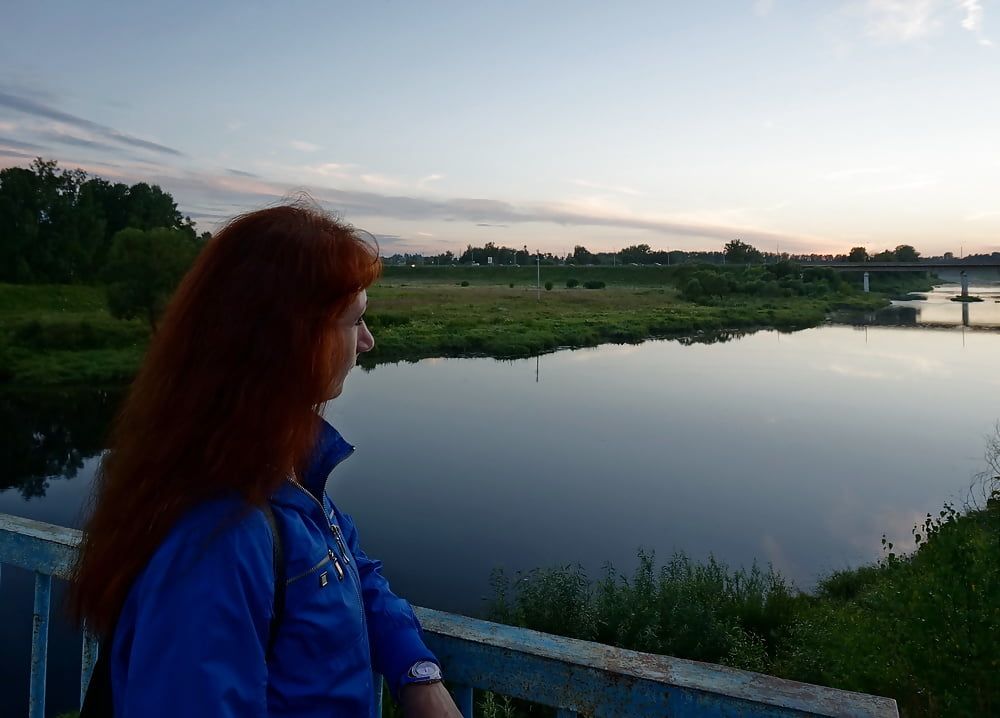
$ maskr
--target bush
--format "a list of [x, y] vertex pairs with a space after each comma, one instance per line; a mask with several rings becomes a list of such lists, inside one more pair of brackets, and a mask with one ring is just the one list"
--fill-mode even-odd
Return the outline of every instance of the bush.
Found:
[[512, 283], [509, 283], [509, 288], [514, 288], [514, 283], [510, 282]]
[[696, 300], [704, 295], [704, 290], [700, 281], [696, 278], [691, 278], [685, 285], [682, 291], [682, 296], [688, 300]]
[[578, 280], [574, 278], [569, 278], [566, 282], [566, 287], [569, 288], [574, 288], [579, 285], [579, 280]]
[[465, 280], [463, 280], [460, 284], [460, 286], [464, 287], [468, 287], [470, 285], [469, 281]]
[[603, 289], [606, 285], [604, 281], [588, 280], [583, 283], [584, 288], [589, 289]]
[[544, 285], [546, 291], [551, 291], [553, 288], [553, 284], [551, 281], [547, 281]]

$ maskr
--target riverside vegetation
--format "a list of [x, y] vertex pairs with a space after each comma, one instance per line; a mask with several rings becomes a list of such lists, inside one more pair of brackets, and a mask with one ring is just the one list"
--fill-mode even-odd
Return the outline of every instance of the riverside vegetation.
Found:
[[[904, 555], [883, 538], [884, 558], [875, 564], [829, 574], [810, 594], [797, 591], [773, 568], [732, 569], [713, 559], [701, 564], [679, 553], [657, 568], [654, 555], [639, 551], [637, 567], [630, 578], [607, 566], [604, 577], [593, 582], [579, 566], [539, 569], [512, 581], [500, 572], [494, 575], [493, 619], [506, 623], [636, 650], [722, 664], [806, 682], [895, 698], [904, 718], [1000, 715], [1000, 519], [1000, 469], [996, 439], [992, 441], [991, 473], [979, 498], [961, 510], [948, 506], [913, 529], [913, 551]], [[493, 697], [486, 700], [494, 715], [537, 714], [537, 708]]]
[[[888, 294], [929, 288], [928, 277], [896, 275], [871, 294], [862, 294], [852, 281], [830, 270], [783, 264], [751, 267], [714, 267], [696, 264], [676, 267], [547, 267], [544, 275], [555, 288], [536, 294], [534, 268], [423, 267], [387, 267], [384, 276], [369, 292], [371, 307], [366, 317], [377, 338], [376, 349], [362, 359], [365, 365], [438, 356], [524, 357], [558, 348], [590, 346], [605, 342], [636, 342], [653, 337], [688, 336], [723, 330], [771, 327], [790, 330], [817, 325], [838, 309], [871, 309], [888, 304]], [[118, 385], [128, 381], [135, 372], [151, 334], [154, 314], [139, 308], [123, 320], [113, 317], [105, 286], [77, 284], [0, 284], [0, 382], [12, 386]], [[164, 302], [154, 296], [148, 304]]]

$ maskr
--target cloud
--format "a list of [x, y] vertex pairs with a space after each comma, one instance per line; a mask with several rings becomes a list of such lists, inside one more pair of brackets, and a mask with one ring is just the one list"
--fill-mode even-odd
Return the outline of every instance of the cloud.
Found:
[[117, 154], [121, 153], [121, 148], [99, 140], [83, 137], [61, 129], [51, 129], [47, 130], [38, 130], [34, 131], [33, 135], [47, 141], [52, 142]]
[[766, 17], [771, 13], [774, 7], [774, 0], [754, 0], [753, 5], [753, 13], [759, 17]]
[[0, 90], [0, 105], [24, 114], [56, 121], [90, 132], [111, 141], [137, 148], [178, 157], [185, 156], [182, 152], [173, 148], [126, 134], [114, 129], [56, 109], [39, 101]]
[[963, 28], [975, 34], [979, 43], [984, 46], [992, 46], [992, 42], [984, 36], [982, 27], [983, 19], [983, 9], [980, 0], [959, 0], [958, 5], [966, 13], [961, 23]]
[[308, 142], [297, 140], [293, 140], [288, 143], [292, 148], [302, 152], [315, 152], [321, 150], [321, 146]]
[[235, 176], [253, 178], [259, 179], [261, 177], [259, 175], [249, 172], [231, 168], [227, 168], [227, 172]]
[[400, 187], [404, 184], [396, 179], [383, 175], [372, 173], [367, 173], [360, 175], [361, 181], [371, 186], [386, 188], [395, 188]]
[[34, 160], [37, 155], [22, 152], [20, 151], [0, 148], [0, 157], [3, 157], [17, 159], [23, 159]]
[[418, 181], [418, 187], [424, 187], [426, 184], [440, 180], [444, 178], [444, 175], [434, 173], [426, 176], [422, 178]]
[[626, 186], [615, 186], [596, 183], [580, 179], [576, 179], [572, 181], [575, 185], [583, 187], [632, 196], [642, 196], [644, 193]]
[[936, 3], [931, 0], [868, 0], [864, 8], [867, 33], [876, 40], [888, 42], [906, 42], [919, 39], [930, 35], [940, 27], [940, 22], [936, 17]]
[[0, 145], [5, 145], [3, 146], [24, 150], [43, 151], [47, 149], [40, 145], [34, 143], [21, 141], [3, 137], [0, 137]]
[[983, 9], [981, 0], [954, 0], [950, 3], [945, 0], [867, 0], [862, 11], [865, 18], [866, 31], [869, 36], [879, 41], [893, 43], [904, 43], [927, 38], [941, 29], [948, 5], [963, 12], [961, 27], [974, 34], [981, 45], [991, 46], [992, 42], [983, 34]]

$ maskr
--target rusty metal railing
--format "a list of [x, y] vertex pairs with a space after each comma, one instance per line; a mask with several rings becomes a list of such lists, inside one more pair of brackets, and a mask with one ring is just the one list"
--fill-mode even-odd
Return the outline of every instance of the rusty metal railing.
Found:
[[[474, 690], [482, 690], [556, 707], [559, 718], [574, 716], [635, 716], [781, 718], [812, 716], [849, 716], [879, 718], [899, 718], [894, 700], [806, 684], [711, 664], [636, 652], [499, 624], [423, 608], [416, 608], [427, 642], [439, 659], [463, 716], [473, 717]], [[80, 538], [80, 531], [0, 513], [0, 563], [36, 572], [28, 718], [44, 717], [49, 618], [52, 578], [67, 579]], [[97, 642], [85, 634], [82, 640], [81, 702], [96, 659]]]

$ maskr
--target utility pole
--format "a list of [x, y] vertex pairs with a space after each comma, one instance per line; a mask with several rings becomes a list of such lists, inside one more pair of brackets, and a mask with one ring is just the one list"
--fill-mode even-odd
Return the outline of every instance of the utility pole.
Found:
[[536, 300], [540, 302], [540, 253], [536, 253]]

